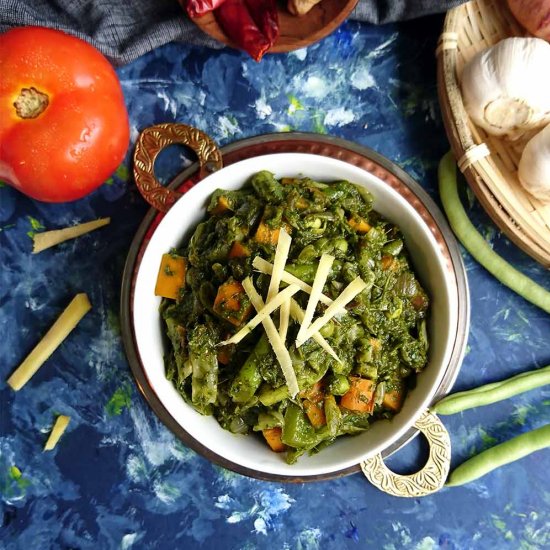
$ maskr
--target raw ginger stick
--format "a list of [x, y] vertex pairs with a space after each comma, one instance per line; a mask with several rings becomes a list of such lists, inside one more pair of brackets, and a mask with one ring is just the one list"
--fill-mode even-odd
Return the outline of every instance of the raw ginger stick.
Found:
[[49, 451], [54, 449], [58, 442], [61, 437], [65, 431], [70, 421], [70, 417], [65, 415], [59, 415], [56, 420], [48, 439], [44, 447], [44, 451]]
[[16, 391], [20, 390], [38, 370], [77, 325], [87, 312], [91, 309], [91, 305], [87, 296], [84, 292], [76, 295], [42, 339], [10, 377], [6, 382]]
[[110, 223], [110, 218], [107, 217], [61, 229], [37, 233], [33, 237], [33, 253], [37, 253], [66, 241], [80, 236], [106, 225]]

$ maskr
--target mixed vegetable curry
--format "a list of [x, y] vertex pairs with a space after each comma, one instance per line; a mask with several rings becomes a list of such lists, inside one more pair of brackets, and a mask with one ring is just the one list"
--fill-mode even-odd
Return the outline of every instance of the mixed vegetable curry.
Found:
[[390, 417], [400, 410], [407, 390], [414, 384], [416, 374], [426, 366], [428, 345], [426, 322], [429, 300], [412, 270], [399, 228], [372, 209], [372, 197], [365, 189], [343, 180], [325, 184], [306, 178], [276, 178], [267, 170], [255, 174], [243, 189], [234, 191], [217, 190], [210, 198], [206, 218], [182, 247], [163, 256], [155, 293], [163, 297], [160, 309], [167, 337], [166, 375], [184, 399], [201, 414], [214, 415], [223, 428], [239, 434], [258, 432], [275, 452], [286, 451], [286, 461], [292, 464], [302, 453], [319, 451], [340, 436], [364, 431], [377, 419]]

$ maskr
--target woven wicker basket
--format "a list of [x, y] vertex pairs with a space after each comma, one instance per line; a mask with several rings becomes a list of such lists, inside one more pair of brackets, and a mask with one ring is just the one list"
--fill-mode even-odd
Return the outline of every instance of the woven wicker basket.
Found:
[[463, 67], [476, 53], [509, 36], [524, 36], [528, 34], [514, 19], [503, 0], [474, 0], [448, 11], [438, 48], [438, 91], [445, 126], [451, 145], [459, 166], [478, 199], [496, 224], [512, 241], [546, 268], [550, 268], [550, 204], [539, 201], [522, 189], [517, 177], [517, 167], [521, 153], [519, 148], [500, 138], [489, 135], [471, 121], [464, 108], [460, 87], [460, 80]]

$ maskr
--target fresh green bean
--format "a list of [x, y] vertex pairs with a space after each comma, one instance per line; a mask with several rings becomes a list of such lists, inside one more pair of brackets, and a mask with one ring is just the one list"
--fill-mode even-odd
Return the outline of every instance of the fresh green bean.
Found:
[[550, 314], [550, 292], [513, 267], [495, 252], [483, 238], [470, 221], [461, 203], [457, 189], [456, 165], [450, 151], [442, 159], [439, 166], [439, 190], [442, 203], [450, 224], [455, 234], [462, 244], [479, 263], [499, 280], [503, 284], [546, 312]]
[[340, 396], [345, 394], [349, 390], [350, 386], [349, 380], [347, 376], [340, 374], [334, 374], [329, 383], [328, 388], [327, 388], [330, 394]]
[[209, 414], [211, 404], [215, 403], [217, 398], [218, 370], [218, 366], [217, 355], [214, 341], [210, 332], [206, 326], [202, 325], [198, 325], [192, 332], [189, 339], [190, 359], [192, 366], [192, 402], [198, 410], [204, 414]]
[[342, 414], [334, 396], [335, 395], [329, 395], [325, 397], [324, 404], [324, 410], [326, 419], [326, 423], [328, 430], [330, 436], [333, 437], [337, 436], [342, 420]]
[[522, 373], [505, 380], [485, 385], [475, 389], [452, 394], [439, 401], [432, 409], [433, 412], [442, 415], [448, 415], [453, 414], [476, 407], [488, 405], [536, 388], [550, 383], [550, 365], [539, 369]]
[[289, 397], [289, 391], [287, 386], [284, 385], [274, 389], [270, 388], [261, 391], [258, 398], [261, 404], [267, 407], [271, 406]]
[[232, 382], [228, 393], [235, 403], [245, 403], [251, 400], [263, 380], [260, 371], [260, 365], [265, 356], [271, 354], [271, 347], [267, 337], [264, 333], [242, 366]]
[[[318, 267], [318, 261], [313, 263], [301, 264], [287, 264], [284, 270], [306, 283], [312, 284], [316, 272]], [[340, 271], [342, 266], [341, 262], [336, 259], [333, 263], [331, 270], [328, 276], [329, 280], [335, 278]]]
[[286, 409], [282, 434], [282, 440], [285, 444], [295, 448], [312, 448], [316, 442], [316, 435], [315, 430], [307, 418], [304, 412], [298, 405], [291, 403]]
[[404, 245], [403, 240], [399, 239], [390, 242], [383, 246], [382, 251], [385, 254], [389, 254], [393, 256], [397, 256], [402, 250]]
[[493, 470], [499, 467], [522, 458], [536, 451], [550, 446], [550, 423], [543, 426], [517, 436], [505, 442], [492, 447], [469, 459], [456, 468], [450, 475], [445, 486], [457, 486], [465, 484], [475, 480]]
[[274, 176], [271, 172], [264, 170], [255, 174], [251, 179], [251, 184], [258, 195], [269, 203], [278, 204], [283, 201], [285, 195], [283, 186]]
[[259, 413], [257, 423], [254, 427], [254, 431], [261, 431], [272, 428], [277, 427], [282, 427], [284, 424], [284, 418], [281, 412], [275, 409], [264, 412]]

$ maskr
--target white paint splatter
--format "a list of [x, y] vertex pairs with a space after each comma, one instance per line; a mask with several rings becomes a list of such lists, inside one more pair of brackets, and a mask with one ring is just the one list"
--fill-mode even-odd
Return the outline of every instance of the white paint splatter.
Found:
[[220, 495], [214, 505], [217, 508], [231, 512], [226, 518], [226, 522], [230, 524], [234, 524], [253, 519], [254, 532], [266, 535], [268, 530], [273, 530], [275, 520], [290, 508], [294, 500], [280, 489], [271, 490], [267, 489], [260, 491], [259, 495], [254, 495], [251, 505], [242, 503], [238, 501], [226, 494]]
[[289, 55], [292, 55], [301, 61], [304, 61], [307, 57], [307, 48], [303, 48], [295, 50]]
[[175, 118], [177, 110], [177, 105], [173, 98], [169, 97], [166, 91], [162, 90], [157, 92], [158, 98], [164, 102], [164, 111], [170, 111], [173, 117]]
[[298, 536], [297, 547], [298, 550], [319, 550], [320, 546], [320, 542], [322, 534], [321, 530], [317, 528], [311, 528], [303, 530]]
[[351, 86], [359, 90], [367, 90], [365, 89], [376, 87], [376, 82], [369, 69], [366, 65], [359, 68], [352, 73], [350, 81]]
[[106, 320], [107, 316], [107, 311], [103, 303], [93, 304], [96, 309], [102, 308], [102, 321], [99, 335], [91, 340], [89, 345], [87, 361], [90, 367], [95, 369], [98, 380], [104, 380], [112, 375], [112, 365], [117, 363], [120, 358], [119, 335], [111, 328]]
[[276, 132], [289, 132], [290, 128], [288, 124], [287, 123], [277, 122], [271, 122], [271, 124]]
[[135, 143], [137, 140], [140, 133], [138, 129], [135, 124], [132, 124], [130, 127], [130, 139], [131, 143]]
[[264, 519], [260, 517], [261, 518], [257, 518], [254, 522], [254, 529], [257, 534], [260, 534], [267, 535], [267, 527], [266, 523]]
[[325, 80], [317, 76], [310, 76], [302, 85], [302, 90], [304, 95], [316, 99], [321, 99], [327, 96], [329, 92], [329, 88]]
[[241, 131], [236, 120], [232, 120], [224, 115], [219, 118], [218, 121], [219, 126], [221, 135], [224, 138], [228, 138], [233, 136], [237, 134], [242, 132]]
[[438, 546], [433, 538], [426, 536], [416, 544], [415, 549], [416, 550], [435, 550]]
[[130, 455], [127, 460], [126, 465], [126, 470], [128, 478], [135, 483], [144, 482], [148, 479], [147, 472], [147, 468], [142, 458], [135, 455]]
[[346, 109], [342, 107], [337, 107], [339, 108], [329, 110], [325, 116], [324, 121], [325, 126], [343, 126], [348, 124], [352, 122], [355, 118], [354, 113], [350, 110]]
[[406, 547], [410, 547], [412, 540], [410, 533], [410, 529], [397, 520], [396, 522], [392, 522], [392, 527], [393, 531], [397, 534], [399, 539], [398, 546], [399, 548]]
[[166, 504], [173, 504], [181, 495], [181, 489], [165, 481], [159, 480], [155, 480], [153, 487], [154, 492], [157, 498]]
[[134, 426], [138, 441], [145, 457], [150, 464], [154, 466], [160, 466], [173, 457], [173, 450], [175, 439], [171, 433], [161, 427], [155, 431], [151, 425], [151, 416], [145, 413], [141, 407], [133, 406], [129, 410]]
[[137, 533], [130, 533], [123, 536], [121, 541], [121, 545], [120, 546], [121, 550], [127, 550], [132, 547], [134, 543], [141, 539], [142, 535], [138, 535]]
[[43, 301], [41, 302], [36, 299], [37, 298], [30, 297], [29, 298], [25, 303], [25, 307], [29, 309], [34, 312], [40, 311], [40, 310], [44, 308], [45, 304]]
[[399, 33], [394, 33], [384, 42], [375, 48], [368, 52], [366, 57], [371, 59], [379, 57], [384, 54], [385, 50], [397, 39]]
[[272, 107], [267, 103], [265, 97], [260, 97], [262, 98], [257, 99], [255, 103], [255, 107], [257, 115], [259, 119], [263, 120], [272, 114]]

